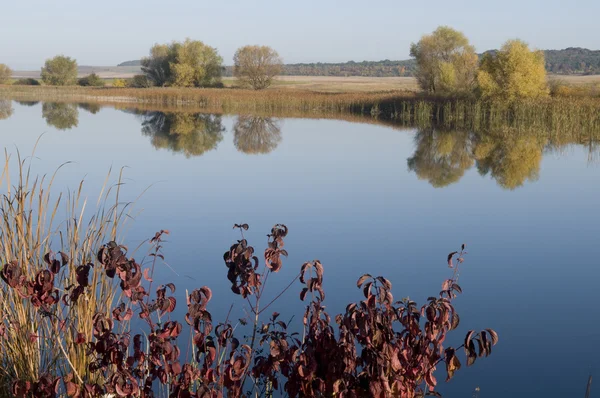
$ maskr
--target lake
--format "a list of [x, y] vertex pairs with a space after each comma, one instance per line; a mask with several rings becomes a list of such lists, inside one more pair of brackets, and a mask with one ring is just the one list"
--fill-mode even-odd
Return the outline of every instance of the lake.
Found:
[[[458, 347], [468, 329], [494, 328], [501, 338], [491, 357], [479, 359], [473, 368], [463, 367], [449, 384], [441, 382], [439, 391], [447, 397], [470, 398], [479, 387], [479, 398], [584, 396], [588, 375], [600, 373], [600, 314], [596, 294], [600, 280], [600, 154], [593, 142], [564, 142], [539, 135], [489, 134], [396, 126], [364, 118], [364, 123], [336, 120], [199, 114], [190, 112], [163, 113], [155, 110], [116, 109], [99, 105], [0, 101], [0, 137], [7, 152], [29, 156], [39, 138], [32, 165], [35, 173], [52, 174], [63, 162], [54, 186], [62, 191], [75, 190], [80, 180], [85, 177], [84, 192], [93, 205], [110, 168], [124, 170], [123, 200], [135, 200], [142, 192], [124, 241], [133, 248], [163, 228], [171, 231], [164, 250], [169, 267], [157, 269], [155, 281], [176, 283], [180, 315], [185, 312], [184, 292], [207, 284], [215, 293], [209, 307], [216, 321], [223, 320], [232, 302], [235, 316], [242, 316], [243, 299], [231, 294], [222, 255], [240, 235], [232, 229], [233, 223], [248, 223], [251, 227], [245, 235], [258, 252], [265, 250], [267, 233], [276, 222], [289, 226], [283, 269], [269, 280], [269, 295], [273, 297], [294, 278], [303, 262], [319, 258], [325, 268], [326, 306], [331, 316], [342, 312], [346, 304], [363, 299], [355, 281], [365, 272], [390, 279], [395, 298], [409, 297], [420, 304], [439, 292], [442, 281], [452, 276], [445, 257], [465, 242], [469, 251], [459, 279], [464, 293], [454, 303], [461, 318], [459, 330], [450, 334], [449, 343]], [[300, 326], [304, 306], [298, 295], [302, 286], [297, 282], [271, 309]]]

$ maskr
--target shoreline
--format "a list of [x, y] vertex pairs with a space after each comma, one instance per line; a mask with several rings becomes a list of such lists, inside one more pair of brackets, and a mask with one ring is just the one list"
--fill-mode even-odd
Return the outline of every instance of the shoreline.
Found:
[[359, 118], [362, 122], [375, 121], [398, 125], [476, 130], [506, 128], [517, 131], [535, 129], [562, 134], [566, 131], [577, 131], [583, 134], [600, 134], [600, 98], [587, 96], [553, 97], [508, 104], [485, 101], [471, 97], [447, 97], [433, 96], [406, 91], [334, 93], [294, 90], [271, 89], [259, 91], [233, 88], [140, 88], [24, 86], [0, 85], [0, 99], [30, 101], [61, 102], [87, 102], [107, 105], [170, 109], [174, 111], [196, 111], [200, 113], [247, 114], [267, 115], [277, 117], [299, 117], [353, 119]]

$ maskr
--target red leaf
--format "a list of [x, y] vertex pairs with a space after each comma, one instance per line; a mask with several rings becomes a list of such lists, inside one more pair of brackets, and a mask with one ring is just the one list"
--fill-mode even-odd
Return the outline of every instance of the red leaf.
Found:
[[456, 252], [453, 252], [449, 254], [447, 259], [448, 263], [448, 266], [451, 268], [453, 268], [453, 264], [452, 259], [454, 255], [458, 253], [458, 252], [454, 251]]
[[150, 270], [151, 269], [148, 268], [144, 269], [143, 274], [144, 277], [147, 281], [152, 282], [153, 282], [153, 279], [149, 276], [149, 272]]
[[307, 293], [308, 292], [308, 288], [303, 288], [300, 294], [300, 297], [301, 301], [304, 301]]
[[486, 329], [486, 331], [490, 334], [492, 343], [492, 345], [496, 345], [498, 343], [499, 339], [498, 335], [494, 330], [490, 329]]
[[78, 386], [74, 383], [70, 381], [66, 383], [66, 385], [67, 395], [71, 397], [76, 395], [78, 392]]

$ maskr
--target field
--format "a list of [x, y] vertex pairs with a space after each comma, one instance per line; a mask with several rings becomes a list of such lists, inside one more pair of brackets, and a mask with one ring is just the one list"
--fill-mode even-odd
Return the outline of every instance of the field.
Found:
[[[418, 87], [416, 81], [413, 77], [363, 77], [358, 76], [354, 77], [316, 76], [279, 76], [274, 86], [279, 89], [298, 89], [310, 91], [325, 92], [372, 92], [395, 91], [417, 91]], [[223, 80], [226, 85], [235, 86], [235, 78], [227, 78]]]
[[[358, 93], [375, 92], [406, 91], [418, 91], [418, 86], [415, 77], [371, 77], [351, 76], [347, 77], [327, 76], [280, 76], [270, 89], [285, 89], [332, 93], [345, 93], [354, 92]], [[107, 66], [79, 66], [79, 76], [82, 77], [95, 72], [106, 81], [107, 85], [111, 85], [113, 80], [119, 78], [128, 79], [141, 72], [140, 67], [132, 66], [115, 67]], [[581, 76], [577, 75], [549, 75], [549, 81], [558, 81], [562, 84], [570, 86], [600, 86], [600, 75]], [[13, 78], [40, 78], [40, 71], [15, 71]], [[223, 81], [226, 87], [236, 87], [236, 79], [231, 77], [224, 77]]]

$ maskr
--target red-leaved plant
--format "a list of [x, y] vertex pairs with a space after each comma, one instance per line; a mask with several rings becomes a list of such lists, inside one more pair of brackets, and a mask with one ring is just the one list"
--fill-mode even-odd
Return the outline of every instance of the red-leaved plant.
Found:
[[[269, 235], [262, 268], [253, 248], [243, 236], [248, 224], [235, 224], [242, 236], [224, 255], [231, 290], [248, 304], [251, 315], [252, 335], [243, 343], [236, 337], [229, 317], [215, 326], [208, 305], [212, 297], [212, 290], [205, 285], [187, 294], [185, 321], [190, 337], [186, 354], [182, 353], [178, 340], [185, 326], [169, 316], [177, 306], [174, 283], [158, 286], [151, 298], [154, 269], [158, 259], [164, 260], [162, 246], [165, 229], [150, 239], [152, 266], [145, 269], [132, 258], [127, 257], [127, 248], [110, 241], [97, 252], [97, 261], [108, 277], [118, 279], [123, 301], [93, 317], [93, 338], [88, 342], [82, 333], [56, 322], [57, 340], [63, 333], [75, 333], [74, 343], [85, 347], [89, 360], [88, 372], [84, 374], [41, 374], [37, 380], [15, 380], [11, 387], [13, 395], [19, 397], [56, 397], [60, 393], [73, 397], [95, 397], [111, 394], [121, 397], [240, 397], [244, 395], [271, 396], [276, 392], [293, 397], [395, 397], [410, 398], [437, 394], [435, 373], [439, 365], [446, 365], [446, 380], [450, 380], [461, 366], [456, 351], [464, 347], [468, 366], [473, 364], [477, 357], [488, 356], [499, 338], [491, 328], [480, 332], [469, 331], [461, 348], [444, 347], [447, 334], [458, 326], [459, 318], [451, 302], [462, 291], [457, 282], [459, 265], [464, 261], [465, 247], [448, 255], [448, 266], [454, 269], [453, 277], [443, 282], [441, 292], [421, 307], [409, 299], [394, 301], [391, 282], [383, 277], [366, 274], [357, 279], [365, 299], [348, 305], [344, 313], [336, 316], [334, 323], [325, 310], [324, 266], [317, 260], [303, 264], [297, 276], [269, 303], [262, 305], [261, 300], [270, 274], [278, 272], [287, 253], [283, 248], [288, 229], [283, 225], [275, 225]], [[40, 317], [51, 318], [58, 306], [67, 306], [85, 298], [91, 288], [88, 278], [92, 263], [76, 267], [76, 284], [61, 289], [53, 284], [68, 259], [61, 253], [58, 260], [50, 253], [44, 258], [49, 267], [28, 280], [17, 262], [5, 264], [0, 274], [3, 281], [38, 309]], [[304, 314], [302, 335], [288, 332], [289, 325], [275, 312], [262, 324], [261, 314], [289, 289], [298, 278], [303, 286], [299, 296], [302, 301], [309, 300]], [[149, 329], [132, 337], [130, 322], [134, 316], [145, 323]]]

